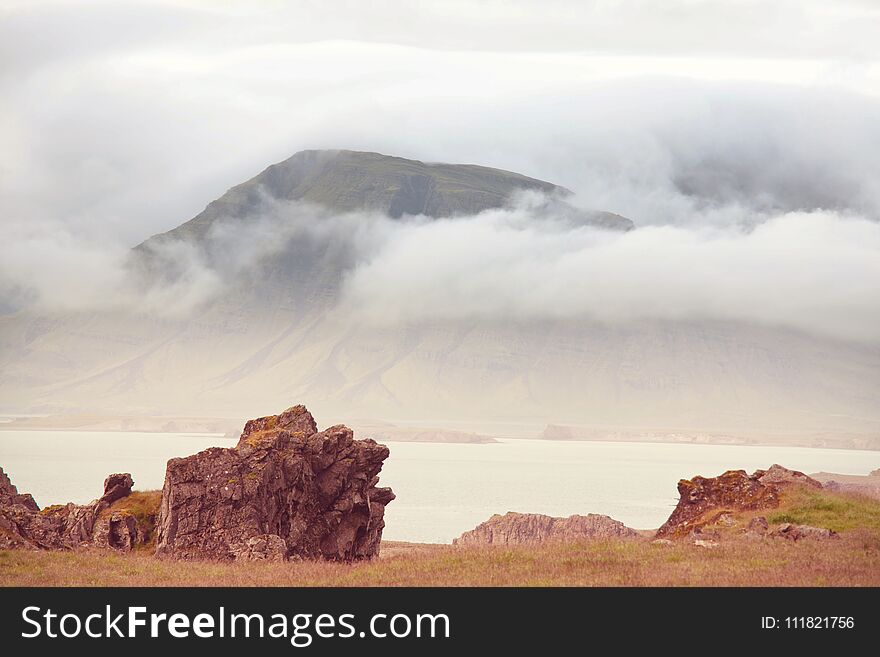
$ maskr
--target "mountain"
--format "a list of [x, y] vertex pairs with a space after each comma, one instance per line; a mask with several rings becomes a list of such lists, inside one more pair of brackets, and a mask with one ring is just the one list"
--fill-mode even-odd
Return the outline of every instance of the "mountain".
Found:
[[151, 240], [182, 239], [200, 239], [220, 218], [246, 218], [259, 208], [266, 195], [279, 201], [300, 201], [320, 206], [337, 213], [366, 211], [382, 213], [394, 218], [410, 215], [423, 215], [434, 218], [470, 215], [506, 205], [517, 191], [537, 191], [555, 198], [584, 222], [627, 231], [634, 226], [630, 220], [609, 212], [577, 210], [561, 200], [572, 194], [566, 188], [516, 173], [475, 165], [429, 163], [376, 153], [345, 150], [305, 150], [297, 153], [284, 161], [270, 166], [253, 178], [232, 188], [190, 221]]
[[[629, 221], [607, 213], [585, 212], [568, 204], [569, 192], [555, 185], [516, 174], [477, 166], [429, 164], [375, 154], [346, 151], [304, 151], [228, 191], [193, 219], [138, 246], [133, 253], [142, 275], [181, 284], [162, 300], [173, 305], [203, 279], [223, 291], [188, 314], [113, 311], [54, 314], [26, 312], [0, 318], [0, 405], [5, 411], [245, 417], [263, 415], [275, 408], [303, 402], [320, 417], [383, 419], [415, 426], [536, 436], [547, 423], [620, 432], [649, 429], [653, 435], [679, 431], [798, 437], [827, 437], [825, 444], [880, 446], [880, 348], [830, 339], [781, 328], [740, 322], [630, 321], [611, 324], [567, 318], [508, 321], [480, 318], [369, 325], [339, 308], [342, 281], [370, 248], [359, 229], [375, 215], [387, 215], [392, 222], [439, 220], [468, 221], [474, 213], [504, 206], [520, 190], [541, 192], [554, 213], [575, 221], [629, 230]], [[251, 253], [254, 234], [273, 248]], [[203, 269], [185, 269], [190, 259]]]

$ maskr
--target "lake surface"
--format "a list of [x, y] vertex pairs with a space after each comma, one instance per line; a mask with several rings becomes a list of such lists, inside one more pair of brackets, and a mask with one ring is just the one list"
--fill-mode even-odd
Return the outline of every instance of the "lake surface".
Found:
[[[385, 539], [445, 543], [496, 513], [516, 511], [565, 516], [576, 513], [605, 513], [635, 528], [656, 528], [665, 521], [677, 501], [676, 481], [696, 475], [713, 476], [729, 469], [755, 470], [777, 463], [810, 473], [822, 470], [847, 474], [865, 474], [880, 467], [880, 452], [783, 447], [594, 442], [558, 442], [534, 440], [508, 440], [500, 443], [481, 445], [464, 444], [388, 443], [392, 453], [381, 474], [381, 485], [392, 486], [398, 498], [387, 507]], [[31, 492], [41, 506], [69, 501], [84, 503], [101, 496], [103, 479], [111, 472], [131, 472], [137, 489], [158, 489], [163, 485], [166, 460], [194, 453], [210, 446], [232, 447], [237, 440], [214, 435], [137, 433], [125, 432], [0, 431], [0, 464], [22, 492]]]

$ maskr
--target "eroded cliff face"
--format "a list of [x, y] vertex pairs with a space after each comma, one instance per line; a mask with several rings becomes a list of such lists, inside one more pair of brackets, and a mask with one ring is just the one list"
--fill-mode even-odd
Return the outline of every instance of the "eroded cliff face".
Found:
[[377, 556], [384, 523], [384, 506], [395, 498], [390, 488], [377, 488], [378, 474], [390, 450], [372, 440], [354, 440], [352, 430], [340, 424], [319, 432], [312, 415], [302, 406], [295, 406], [280, 414], [248, 421], [235, 449], [212, 448], [186, 458], [173, 459], [168, 463], [159, 516], [157, 554], [170, 557], [233, 560], [308, 558], [347, 561]]
[[472, 530], [466, 532], [452, 542], [457, 545], [500, 545], [537, 544], [551, 542], [568, 542], [586, 539], [605, 538], [632, 538], [638, 536], [637, 532], [608, 516], [596, 514], [575, 515], [565, 518], [554, 517], [538, 514], [508, 512], [504, 515], [495, 515]]
[[781, 488], [794, 484], [821, 488], [821, 483], [802, 473], [775, 464], [767, 470], [758, 470], [750, 475], [743, 470], [728, 471], [717, 477], [707, 478], [699, 476], [689, 480], [683, 479], [678, 482], [679, 502], [667, 521], [658, 530], [657, 537], [682, 537], [699, 530], [731, 512], [770, 509], [779, 506]]

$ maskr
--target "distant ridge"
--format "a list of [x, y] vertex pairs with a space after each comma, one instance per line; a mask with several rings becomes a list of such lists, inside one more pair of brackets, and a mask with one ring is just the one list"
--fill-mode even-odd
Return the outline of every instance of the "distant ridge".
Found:
[[573, 193], [564, 187], [509, 171], [468, 164], [429, 163], [371, 152], [344, 150], [305, 150], [268, 167], [255, 177], [230, 189], [191, 220], [168, 232], [149, 239], [200, 239], [217, 218], [245, 218], [258, 207], [264, 193], [278, 200], [309, 202], [339, 212], [368, 211], [384, 213], [393, 218], [409, 215], [423, 215], [435, 218], [474, 214], [506, 205], [517, 191], [539, 191], [555, 199], [561, 210], [583, 222], [623, 230], [633, 228], [630, 220], [612, 213], [578, 210], [562, 200]]

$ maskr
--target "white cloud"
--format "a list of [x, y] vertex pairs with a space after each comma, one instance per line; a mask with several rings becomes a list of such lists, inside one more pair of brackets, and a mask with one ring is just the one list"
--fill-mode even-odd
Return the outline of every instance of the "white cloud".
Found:
[[[586, 313], [611, 319], [641, 311], [661, 316], [697, 313], [753, 319], [861, 339], [876, 329], [875, 223], [880, 217], [880, 53], [877, 4], [866, 0], [740, 0], [451, 3], [339, 2], [303, 3], [193, 2], [5, 2], [0, 27], [0, 295], [6, 308], [37, 297], [49, 308], [125, 302], [127, 283], [117, 274], [129, 246], [192, 217], [225, 189], [301, 148], [355, 148], [438, 161], [479, 163], [519, 171], [574, 188], [582, 205], [622, 213], [648, 229], [617, 237], [551, 228], [534, 217], [513, 229], [510, 216], [474, 220], [470, 267], [473, 298], [457, 298], [452, 246], [428, 263], [448, 286], [432, 292], [418, 275], [388, 290], [409, 300], [397, 311], [418, 316], [453, 312]], [[373, 217], [361, 233], [384, 257], [358, 268], [350, 283], [353, 304], [388, 306], [375, 282], [400, 276], [412, 240], [456, 241], [464, 224], [389, 227]], [[249, 260], [220, 271], [187, 252], [175, 256], [189, 268], [174, 279], [186, 289], [154, 289], [156, 308], [176, 299], [186, 309], [222, 293], [230, 271], [246, 271]], [[693, 261], [701, 284], [671, 265]], [[527, 247], [541, 246], [542, 262], [528, 258]], [[534, 293], [517, 297], [528, 279]]]
[[775, 325], [846, 339], [876, 342], [880, 337], [880, 224], [826, 212], [784, 214], [770, 219], [751, 230], [664, 226], [643, 228], [626, 233], [599, 231], [586, 227], [577, 227], [520, 209], [488, 212], [468, 220], [446, 220], [398, 226], [365, 264], [354, 270], [347, 282], [343, 308], [376, 323], [393, 323], [482, 318], [520, 320], [551, 318], [584, 318], [612, 323], [642, 319], [681, 320], [727, 320]]

